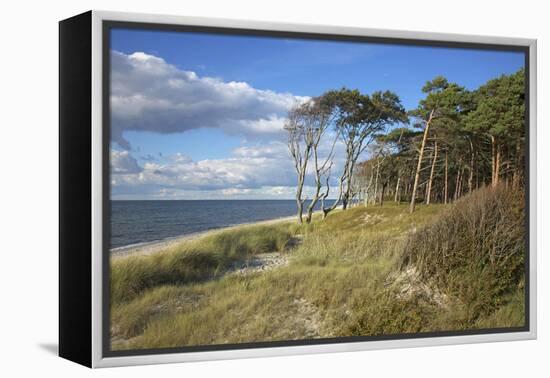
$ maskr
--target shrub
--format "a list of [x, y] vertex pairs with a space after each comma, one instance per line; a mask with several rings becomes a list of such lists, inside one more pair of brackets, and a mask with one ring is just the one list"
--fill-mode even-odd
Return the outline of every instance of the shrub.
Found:
[[387, 335], [405, 333], [415, 333], [423, 331], [431, 325], [431, 321], [437, 314], [437, 308], [430, 302], [419, 296], [405, 297], [400, 298], [395, 292], [379, 287], [377, 292], [373, 292], [369, 297], [363, 298], [352, 306], [355, 317], [342, 327], [341, 333], [346, 336], [362, 336]]
[[480, 316], [489, 314], [502, 305], [506, 294], [516, 290], [524, 274], [525, 237], [524, 216], [524, 198], [522, 192], [510, 190], [501, 186], [496, 188], [484, 188], [476, 191], [460, 200], [434, 223], [411, 235], [407, 241], [401, 262], [402, 269], [411, 263], [415, 266], [422, 278], [437, 286], [445, 292], [463, 302], [467, 309], [467, 321], [471, 324]]

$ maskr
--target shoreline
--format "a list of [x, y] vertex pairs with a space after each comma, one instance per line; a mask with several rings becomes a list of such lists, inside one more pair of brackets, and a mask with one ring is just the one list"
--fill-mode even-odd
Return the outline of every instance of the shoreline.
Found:
[[297, 215], [292, 215], [290, 216], [259, 221], [242, 223], [224, 227], [216, 228], [189, 234], [185, 234], [164, 239], [155, 241], [146, 242], [113, 248], [109, 250], [110, 256], [112, 258], [118, 258], [130, 256], [137, 256], [150, 255], [172, 247], [180, 243], [198, 239], [221, 232], [245, 226], [264, 225], [275, 224], [295, 220]]

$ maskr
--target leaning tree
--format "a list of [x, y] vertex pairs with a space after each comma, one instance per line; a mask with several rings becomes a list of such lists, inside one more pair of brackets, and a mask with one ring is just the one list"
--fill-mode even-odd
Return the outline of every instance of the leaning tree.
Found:
[[327, 92], [322, 96], [334, 113], [334, 126], [345, 149], [344, 165], [339, 180], [339, 198], [330, 207], [322, 209], [325, 215], [336, 208], [341, 200], [344, 211], [347, 208], [353, 196], [353, 187], [352, 183], [354, 170], [358, 159], [379, 132], [383, 131], [388, 125], [399, 122], [407, 122], [408, 118], [398, 96], [394, 93], [389, 91], [381, 92], [376, 92], [369, 96], [360, 93], [358, 89], [352, 90], [344, 88]]
[[[303, 103], [295, 105], [289, 112], [284, 128], [288, 134], [288, 146], [290, 154], [293, 159], [297, 178], [296, 196], [297, 206], [297, 216], [299, 224], [303, 222], [303, 209], [304, 205], [303, 190], [310, 159], [313, 159], [312, 166], [315, 184], [313, 196], [307, 208], [306, 219], [307, 224], [311, 222], [313, 211], [320, 198], [324, 200], [328, 195], [330, 189], [328, 183], [333, 162], [335, 145], [337, 136], [333, 137], [333, 141], [330, 150], [323, 158], [320, 153], [322, 139], [329, 129], [333, 116], [332, 107], [321, 98], [317, 97]], [[327, 177], [326, 191], [322, 191], [323, 187], [323, 178]]]
[[[462, 109], [462, 104], [465, 99], [465, 89], [457, 84], [449, 83], [443, 76], [439, 76], [425, 84], [422, 90], [426, 95], [420, 102], [417, 108], [409, 112], [410, 116], [416, 120], [414, 126], [423, 130], [423, 134], [418, 151], [417, 161], [413, 185], [411, 194], [410, 209], [410, 213], [414, 212], [416, 203], [417, 192], [419, 187], [423, 161], [430, 133], [435, 131], [444, 125], [451, 122], [455, 122], [458, 118]], [[431, 161], [433, 167], [435, 163], [434, 157], [437, 158], [437, 139], [434, 139], [434, 148]], [[431, 181], [429, 181], [427, 186], [431, 189]], [[429, 176], [433, 181], [433, 173]]]

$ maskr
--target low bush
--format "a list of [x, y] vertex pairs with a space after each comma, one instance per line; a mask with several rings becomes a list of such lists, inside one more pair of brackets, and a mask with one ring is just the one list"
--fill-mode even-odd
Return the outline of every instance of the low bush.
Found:
[[524, 198], [522, 192], [510, 190], [502, 186], [495, 188], [484, 188], [476, 191], [460, 200], [447, 211], [443, 213], [437, 221], [413, 234], [408, 239], [401, 261], [402, 268], [412, 264], [424, 279], [462, 302], [467, 310], [467, 323], [472, 324], [481, 316], [488, 315], [505, 303], [507, 294], [516, 290], [524, 276], [525, 236], [524, 217]]

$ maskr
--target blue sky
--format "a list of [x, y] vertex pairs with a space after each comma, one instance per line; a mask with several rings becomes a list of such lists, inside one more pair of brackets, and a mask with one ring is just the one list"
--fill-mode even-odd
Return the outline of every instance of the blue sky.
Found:
[[[425, 82], [439, 74], [472, 90], [497, 75], [513, 73], [524, 65], [524, 54], [510, 52], [292, 39], [175, 32], [114, 29], [111, 33], [111, 48], [116, 54], [113, 58], [112, 98], [113, 152], [118, 155], [111, 160], [124, 164], [113, 176], [113, 198], [125, 199], [170, 198], [174, 199], [227, 198], [292, 198], [292, 171], [286, 168], [280, 172], [284, 177], [280, 181], [257, 177], [244, 168], [240, 177], [233, 177], [232, 172], [218, 171], [214, 162], [233, 167], [241, 159], [257, 158], [256, 165], [274, 158], [262, 156], [262, 151], [277, 149], [280, 165], [287, 165], [288, 157], [283, 156], [284, 133], [280, 127], [286, 109], [295, 99], [322, 94], [325, 90], [344, 87], [357, 88], [365, 93], [381, 90], [396, 91], [406, 109], [413, 109], [422, 97], [421, 89]], [[215, 175], [216, 185], [207, 185], [207, 174]], [[192, 176], [194, 166], [204, 177], [197, 181]], [[174, 156], [180, 156], [180, 163], [174, 163]], [[268, 161], [265, 168], [272, 168], [273, 161]], [[161, 179], [155, 182], [154, 170]]]

